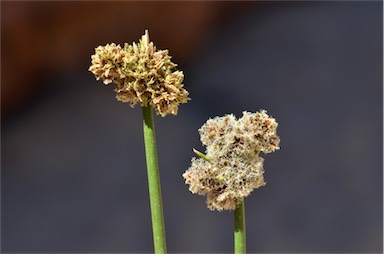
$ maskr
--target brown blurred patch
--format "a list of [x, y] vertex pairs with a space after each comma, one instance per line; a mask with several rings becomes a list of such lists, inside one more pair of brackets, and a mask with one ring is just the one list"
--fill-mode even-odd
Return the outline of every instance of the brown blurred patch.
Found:
[[216, 2], [129, 2], [47, 2], [1, 2], [2, 39], [1, 50], [2, 55], [1, 106], [1, 112], [5, 113], [23, 104], [26, 98], [39, 87], [39, 82], [47, 73], [51, 75], [59, 71], [69, 71], [74, 68], [83, 68], [88, 65], [95, 47], [111, 42], [121, 43], [137, 41], [145, 29], [149, 29], [151, 36], [158, 48], [169, 48], [176, 62], [182, 63], [187, 60], [204, 41], [204, 37], [222, 21], [234, 15], [254, 3]]

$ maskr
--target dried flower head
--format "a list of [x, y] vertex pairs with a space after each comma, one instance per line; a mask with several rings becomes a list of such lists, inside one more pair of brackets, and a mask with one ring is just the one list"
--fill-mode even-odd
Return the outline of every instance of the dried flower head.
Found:
[[193, 193], [207, 196], [207, 205], [210, 210], [234, 210], [239, 203], [255, 189], [265, 185], [263, 163], [264, 159], [258, 155], [260, 152], [269, 153], [279, 149], [279, 144], [280, 140], [276, 133], [276, 129], [278, 125], [274, 118], [269, 117], [265, 110], [255, 113], [243, 112], [243, 116], [237, 120], [233, 114], [209, 119], [199, 130], [201, 141], [206, 147], [206, 156], [196, 152], [201, 158], [192, 158], [192, 162], [190, 168], [183, 174], [186, 184], [190, 185], [189, 190]]
[[112, 43], [105, 46], [100, 46], [95, 49], [95, 54], [91, 56], [92, 64], [89, 69], [95, 76], [97, 80], [102, 80], [105, 84], [116, 83], [115, 91], [117, 100], [129, 103], [132, 108], [138, 103], [142, 106], [153, 106], [157, 114], [164, 117], [168, 114], [177, 115], [179, 103], [185, 103], [189, 100], [188, 95], [188, 91], [184, 89], [182, 84], [184, 77], [183, 72], [175, 70], [176, 64], [172, 62], [167, 50], [157, 50], [153, 43], [149, 41], [148, 30], [142, 37], [138, 44], [134, 43], [130, 45], [126, 43], [123, 48], [119, 45]]

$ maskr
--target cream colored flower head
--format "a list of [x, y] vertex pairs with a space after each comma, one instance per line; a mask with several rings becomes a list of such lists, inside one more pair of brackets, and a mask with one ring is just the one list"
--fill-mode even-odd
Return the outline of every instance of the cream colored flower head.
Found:
[[153, 43], [149, 41], [148, 31], [146, 31], [137, 45], [134, 41], [132, 45], [125, 43], [124, 47], [112, 43], [105, 46], [100, 46], [95, 49], [95, 54], [91, 56], [92, 64], [89, 69], [95, 76], [97, 80], [102, 80], [106, 85], [112, 83], [116, 84], [115, 92], [117, 100], [129, 103], [132, 108], [138, 103], [142, 106], [153, 106], [157, 114], [163, 117], [169, 114], [177, 115], [179, 103], [185, 103], [190, 99], [188, 91], [184, 89], [182, 84], [184, 77], [183, 72], [175, 70], [176, 64], [172, 62], [167, 50], [157, 50]]
[[237, 120], [234, 115], [230, 114], [223, 117], [216, 117], [207, 121], [199, 130], [202, 143], [207, 147], [205, 155], [198, 155], [202, 158], [193, 158], [190, 168], [183, 174], [186, 184], [190, 185], [189, 190], [193, 193], [207, 196], [207, 205], [210, 210], [234, 210], [254, 189], [265, 185], [263, 174], [264, 170], [263, 165], [264, 159], [258, 155], [260, 152], [269, 153], [279, 149], [280, 140], [276, 133], [276, 129], [278, 125], [274, 118], [268, 116], [265, 110], [255, 113], [243, 112], [243, 116]]

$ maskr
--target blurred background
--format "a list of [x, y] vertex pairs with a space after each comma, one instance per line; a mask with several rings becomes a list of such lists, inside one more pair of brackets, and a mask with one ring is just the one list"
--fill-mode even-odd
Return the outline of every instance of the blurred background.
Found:
[[97, 46], [113, 42], [121, 44], [139, 40], [145, 29], [149, 30], [151, 39], [159, 49], [169, 49], [174, 61], [185, 74], [185, 86], [193, 100], [180, 106], [179, 116], [155, 117], [168, 249], [170, 253], [228, 253], [233, 251], [233, 212], [210, 212], [206, 207], [204, 197], [191, 194], [181, 175], [189, 166], [193, 148], [203, 151], [197, 130], [208, 118], [233, 113], [239, 117], [244, 110], [255, 112], [265, 108], [279, 123], [278, 133], [281, 138], [281, 151], [264, 156], [266, 186], [254, 191], [246, 200], [247, 242], [248, 253], [347, 253], [379, 253], [383, 251], [383, 51], [382, 1], [320, 2], [135, 2], [41, 1], [37, 2], [1, 1], [1, 253], [149, 253], [153, 251], [150, 215], [140, 109], [116, 101], [112, 85], [106, 87], [89, 72], [90, 58]]

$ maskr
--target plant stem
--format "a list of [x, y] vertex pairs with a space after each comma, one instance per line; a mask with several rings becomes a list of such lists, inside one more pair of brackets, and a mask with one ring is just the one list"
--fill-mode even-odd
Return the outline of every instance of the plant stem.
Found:
[[155, 132], [153, 116], [152, 107], [148, 105], [148, 106], [142, 108], [144, 137], [146, 158], [149, 189], [151, 213], [153, 234], [155, 254], [161, 254], [166, 253], [166, 244], [164, 222], [160, 181], [158, 162], [157, 155]]
[[237, 254], [245, 254], [246, 252], [246, 233], [245, 220], [245, 216], [244, 199], [243, 202], [236, 207], [234, 213], [234, 253]]

